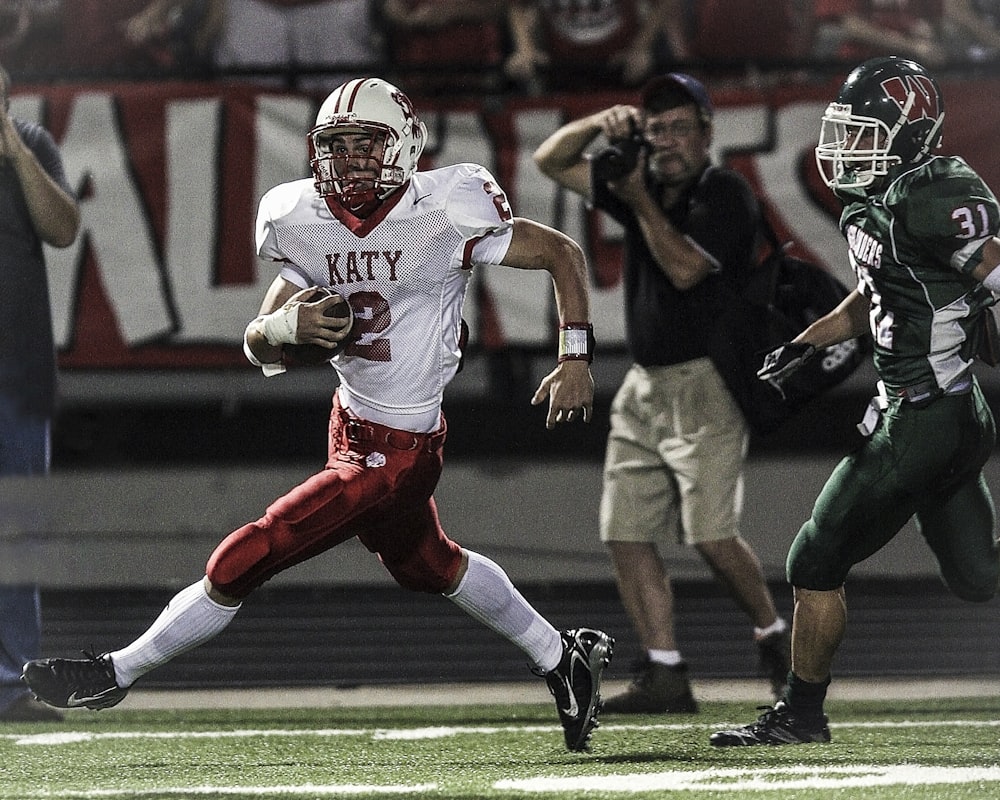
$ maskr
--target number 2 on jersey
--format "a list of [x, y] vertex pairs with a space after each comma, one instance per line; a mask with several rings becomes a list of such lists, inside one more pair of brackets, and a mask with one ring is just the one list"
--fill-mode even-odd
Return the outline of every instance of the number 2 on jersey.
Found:
[[354, 320], [351, 336], [353, 340], [344, 348], [344, 354], [382, 362], [391, 361], [391, 349], [389, 337], [378, 335], [387, 330], [391, 321], [391, 313], [388, 302], [380, 293], [371, 291], [360, 291], [352, 294], [347, 298], [354, 313]]

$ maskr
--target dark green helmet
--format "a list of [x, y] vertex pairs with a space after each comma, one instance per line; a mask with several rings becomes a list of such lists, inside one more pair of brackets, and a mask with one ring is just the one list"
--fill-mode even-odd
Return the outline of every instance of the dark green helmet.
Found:
[[891, 56], [870, 59], [854, 69], [843, 84], [835, 101], [828, 106], [823, 116], [820, 141], [815, 151], [820, 173], [827, 185], [836, 190], [860, 189], [869, 186], [888, 173], [892, 167], [918, 162], [940, 145], [944, 115], [943, 98], [937, 83], [921, 65], [911, 60]]

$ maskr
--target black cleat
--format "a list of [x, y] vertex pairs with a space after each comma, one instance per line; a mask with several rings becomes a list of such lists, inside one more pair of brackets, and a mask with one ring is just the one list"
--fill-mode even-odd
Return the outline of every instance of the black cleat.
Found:
[[97, 710], [114, 706], [123, 700], [129, 690], [118, 686], [110, 657], [106, 654], [98, 656], [85, 652], [86, 659], [72, 659], [52, 658], [29, 661], [23, 668], [22, 679], [38, 699], [58, 708], [86, 708]]
[[557, 667], [548, 673], [535, 672], [545, 678], [548, 687], [555, 700], [560, 720], [564, 730], [566, 747], [571, 751], [587, 751], [592, 730], [598, 726], [597, 717], [600, 711], [600, 683], [603, 671], [611, 661], [614, 643], [613, 639], [601, 631], [585, 628], [562, 631], [563, 655]]
[[811, 743], [827, 743], [831, 741], [827, 717], [821, 714], [814, 717], [796, 715], [783, 701], [779, 701], [773, 708], [761, 707], [766, 709], [756, 722], [734, 729], [713, 733], [710, 737], [711, 745], [718, 747], [762, 745], [777, 745]]

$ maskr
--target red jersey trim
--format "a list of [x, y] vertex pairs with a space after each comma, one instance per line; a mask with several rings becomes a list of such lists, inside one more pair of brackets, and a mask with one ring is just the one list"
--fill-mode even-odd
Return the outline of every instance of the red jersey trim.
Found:
[[485, 238], [488, 234], [483, 235], [467, 240], [464, 246], [461, 267], [462, 269], [467, 270], [472, 268], [472, 264], [471, 260], [472, 256], [472, 252], [476, 244]]
[[359, 218], [345, 208], [335, 197], [327, 196], [323, 198], [331, 214], [353, 233], [361, 239], [372, 231], [388, 214], [402, 198], [410, 182], [408, 182], [398, 190], [389, 195], [373, 213], [365, 218]]

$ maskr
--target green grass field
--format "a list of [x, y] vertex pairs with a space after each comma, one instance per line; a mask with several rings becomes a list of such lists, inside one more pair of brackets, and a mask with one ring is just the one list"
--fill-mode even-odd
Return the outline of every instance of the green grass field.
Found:
[[565, 800], [637, 797], [715, 800], [794, 798], [801, 800], [895, 800], [900, 799], [983, 800], [1000, 798], [1000, 697], [877, 702], [831, 701], [832, 744], [720, 749], [708, 745], [708, 733], [728, 723], [750, 721], [758, 713], [752, 703], [707, 702], [698, 716], [607, 717], [595, 734], [590, 753], [574, 754], [563, 750], [561, 733], [548, 703], [505, 706], [440, 706], [271, 710], [151, 711], [123, 707], [101, 712], [70, 712], [62, 723], [6, 725], [0, 729], [0, 800], [31, 800], [35, 798], [221, 798], [243, 800], [266, 798], [392, 797], [478, 800], [485, 798]]

